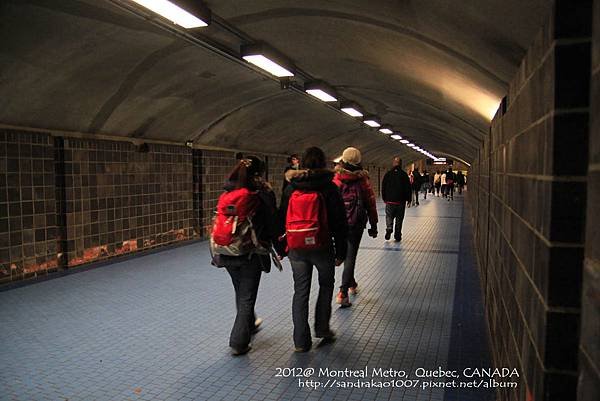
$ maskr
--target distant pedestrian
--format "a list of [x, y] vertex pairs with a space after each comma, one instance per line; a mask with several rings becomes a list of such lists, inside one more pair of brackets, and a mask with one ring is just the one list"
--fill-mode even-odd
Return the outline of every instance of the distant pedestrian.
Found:
[[456, 175], [457, 186], [459, 194], [462, 194], [463, 188], [465, 185], [465, 177], [462, 173], [461, 171], [458, 171]]
[[445, 198], [447, 197], [447, 188], [446, 177], [446, 173], [444, 170], [441, 175], [441, 187], [442, 197]]
[[434, 183], [436, 194], [436, 196], [440, 197], [441, 181], [441, 175], [439, 170], [435, 172], [434, 179]]
[[284, 170], [284, 178], [282, 188], [282, 193], [286, 188], [289, 183], [285, 178], [285, 173], [290, 170], [298, 170], [299, 168], [300, 163], [300, 159], [298, 155], [297, 154], [293, 154], [288, 157], [287, 162], [288, 160], [288, 165]]
[[225, 267], [231, 278], [234, 287], [237, 313], [231, 333], [229, 342], [233, 355], [241, 355], [249, 352], [251, 336], [256, 333], [262, 320], [256, 318], [254, 308], [262, 272], [269, 272], [271, 261], [269, 254], [273, 241], [277, 239], [276, 208], [275, 196], [269, 184], [262, 179], [265, 164], [255, 156], [249, 156], [239, 160], [238, 164], [231, 173], [225, 186], [225, 191], [218, 200], [216, 215], [211, 232], [210, 245], [213, 266]]
[[412, 173], [412, 178], [411, 182], [413, 194], [413, 204], [414, 206], [418, 206], [420, 205], [419, 200], [419, 193], [421, 188], [422, 182], [422, 178], [419, 172], [418, 168], [415, 168]]
[[449, 167], [447, 172], [446, 173], [447, 197], [446, 195], [446, 197], [448, 201], [453, 200], [454, 191], [455, 179], [455, 175], [453, 172], [451, 167]]
[[308, 321], [309, 301], [313, 267], [316, 267], [319, 278], [319, 292], [315, 312], [315, 336], [331, 342], [336, 334], [330, 329], [331, 303], [333, 295], [335, 279], [334, 269], [345, 260], [347, 252], [347, 234], [348, 230], [344, 204], [338, 188], [332, 181], [334, 173], [326, 168], [327, 163], [323, 150], [312, 146], [303, 153], [300, 170], [290, 169], [285, 175], [290, 184], [283, 193], [279, 214], [280, 229], [285, 230], [285, 240], [293, 273], [294, 291], [292, 306], [295, 352], [308, 352], [312, 345], [311, 333]]
[[370, 224], [369, 235], [376, 239], [378, 218], [375, 195], [370, 182], [368, 172], [361, 167], [361, 154], [358, 149], [351, 147], [344, 150], [342, 157], [335, 171], [334, 183], [339, 187], [345, 207], [347, 221], [349, 229], [348, 236], [348, 249], [344, 264], [341, 287], [335, 301], [343, 307], [350, 307], [349, 294], [356, 295], [358, 284], [355, 278], [355, 269], [357, 254], [363, 233], [368, 221]]
[[386, 230], [385, 239], [390, 240], [393, 231], [395, 242], [401, 241], [402, 235], [402, 226], [405, 213], [405, 206], [411, 202], [411, 187], [408, 175], [402, 170], [400, 157], [394, 157], [392, 163], [392, 169], [385, 174], [382, 181], [381, 196], [386, 205]]

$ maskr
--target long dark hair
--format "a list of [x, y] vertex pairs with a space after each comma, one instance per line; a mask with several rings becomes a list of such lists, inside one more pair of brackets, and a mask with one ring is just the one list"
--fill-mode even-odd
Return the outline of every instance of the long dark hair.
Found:
[[265, 169], [264, 163], [257, 156], [247, 156], [247, 157], [240, 159], [238, 163], [231, 172], [228, 177], [228, 181], [237, 188], [242, 188], [255, 189], [258, 187]]
[[301, 167], [307, 169], [324, 169], [327, 165], [326, 157], [324, 153], [320, 148], [316, 147], [309, 147], [304, 153], [301, 160]]

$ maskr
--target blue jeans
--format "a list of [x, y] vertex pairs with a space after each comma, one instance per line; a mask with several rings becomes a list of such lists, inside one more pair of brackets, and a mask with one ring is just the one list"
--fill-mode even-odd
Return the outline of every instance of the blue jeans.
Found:
[[252, 331], [253, 333], [256, 318], [254, 311], [255, 304], [262, 271], [260, 266], [253, 264], [246, 265], [248, 266], [230, 267], [226, 268], [231, 277], [235, 292], [237, 314], [235, 320], [230, 336], [229, 344], [232, 348], [239, 349], [244, 349], [250, 342]]
[[331, 248], [305, 251], [290, 251], [289, 257], [293, 272], [294, 284], [294, 292], [292, 308], [292, 315], [294, 327], [294, 342], [296, 347], [307, 348], [312, 345], [310, 328], [308, 323], [309, 305], [309, 298], [313, 269], [313, 265], [317, 269], [319, 280], [319, 292], [315, 312], [315, 331], [318, 338], [328, 333], [332, 307], [331, 308], [335, 279], [335, 267], [334, 254]]
[[348, 234], [348, 248], [346, 258], [344, 262], [344, 267], [342, 277], [342, 284], [340, 288], [343, 293], [347, 295], [348, 288], [357, 286], [354, 275], [357, 255], [364, 229], [360, 228], [351, 228]]

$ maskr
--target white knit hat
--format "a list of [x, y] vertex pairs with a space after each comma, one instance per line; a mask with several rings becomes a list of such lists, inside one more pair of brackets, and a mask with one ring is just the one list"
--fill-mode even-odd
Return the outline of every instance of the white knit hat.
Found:
[[361, 154], [359, 150], [353, 147], [347, 147], [343, 152], [342, 157], [342, 161], [349, 164], [356, 165], [360, 164], [362, 159], [361, 158]]

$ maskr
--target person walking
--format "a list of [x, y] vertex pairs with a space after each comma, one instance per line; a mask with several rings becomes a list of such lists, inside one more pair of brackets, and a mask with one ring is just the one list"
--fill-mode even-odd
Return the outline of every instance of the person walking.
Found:
[[395, 242], [401, 241], [402, 235], [402, 225], [405, 213], [405, 207], [411, 200], [411, 187], [408, 175], [402, 170], [400, 157], [394, 157], [392, 163], [392, 168], [384, 176], [381, 186], [381, 192], [382, 198], [386, 206], [385, 210], [386, 214], [386, 228], [385, 239], [390, 240], [393, 231]]
[[413, 194], [413, 205], [415, 206], [419, 206], [419, 192], [421, 188], [422, 180], [422, 178], [419, 172], [418, 168], [415, 168], [412, 173], [412, 177], [413, 177], [411, 182]]
[[290, 170], [297, 170], [299, 169], [300, 159], [298, 155], [297, 154], [293, 154], [288, 157], [287, 162], [288, 160], [288, 166], [285, 167], [284, 172], [284, 178], [282, 188], [282, 194], [286, 188], [289, 184], [289, 183], [285, 178], [285, 173]]
[[443, 171], [441, 175], [441, 187], [442, 197], [445, 198], [447, 197], [447, 188], [446, 175], [446, 171]]
[[234, 355], [242, 355], [250, 351], [251, 336], [256, 333], [263, 319], [257, 319], [254, 310], [262, 272], [269, 272], [271, 262], [269, 254], [273, 241], [277, 240], [278, 228], [276, 222], [276, 199], [270, 185], [263, 180], [264, 164], [260, 159], [254, 156], [248, 156], [240, 160], [229, 176], [225, 188], [225, 192], [220, 196], [210, 238], [210, 246], [213, 266], [225, 267], [231, 278], [234, 288], [237, 314], [230, 335], [229, 344]]
[[344, 263], [344, 268], [342, 276], [342, 284], [335, 301], [343, 307], [348, 307], [352, 305], [349, 300], [349, 294], [356, 295], [358, 284], [355, 278], [355, 269], [357, 254], [363, 233], [368, 221], [371, 226], [367, 234], [376, 239], [378, 218], [375, 195], [370, 182], [368, 172], [361, 167], [361, 152], [352, 146], [344, 150], [342, 157], [335, 171], [334, 182], [340, 190], [345, 207], [347, 224], [349, 228], [347, 253]]
[[[309, 299], [313, 267], [316, 267], [319, 278], [319, 292], [315, 312], [315, 336], [327, 342], [334, 340], [335, 334], [330, 328], [331, 306], [335, 280], [335, 266], [341, 265], [347, 254], [347, 240], [348, 230], [344, 203], [337, 187], [333, 182], [333, 171], [326, 169], [327, 162], [323, 151], [315, 146], [306, 150], [302, 157], [299, 170], [289, 170], [285, 175], [290, 184], [283, 193], [279, 215], [280, 229], [285, 230], [285, 242], [293, 273], [294, 285], [294, 292], [292, 304], [292, 314], [294, 329], [293, 335], [296, 352], [308, 352], [312, 346], [312, 339], [308, 321]], [[281, 257], [286, 255], [280, 252]]]
[[434, 183], [436, 194], [436, 196], [440, 197], [441, 179], [441, 175], [439, 170], [437, 170], [434, 176]]
[[451, 167], [449, 167], [447, 172], [446, 173], [446, 180], [447, 192], [446, 197], [448, 201], [453, 200], [455, 180], [455, 175], [453, 172]]
[[456, 179], [457, 183], [458, 191], [459, 194], [462, 194], [463, 188], [465, 184], [465, 177], [462, 173], [462, 171], [458, 171], [456, 175]]
[[430, 184], [429, 185], [430, 179], [429, 172], [425, 171], [424, 171], [421, 177], [421, 183], [422, 181], [421, 189], [424, 193], [423, 195], [423, 199], [426, 200], [427, 198], [427, 194], [429, 190]]

